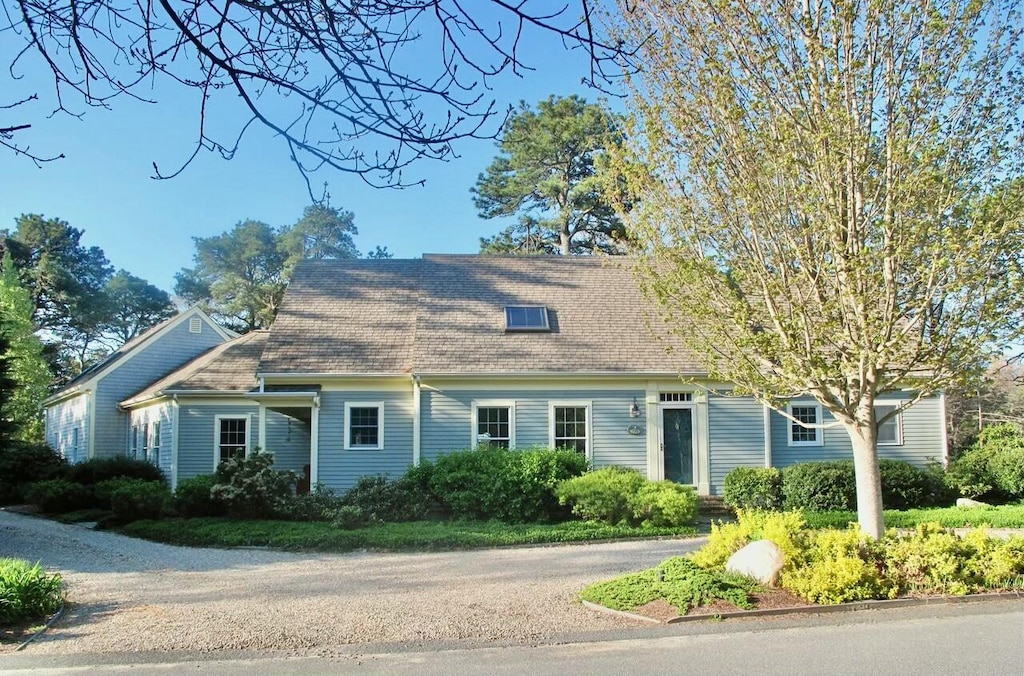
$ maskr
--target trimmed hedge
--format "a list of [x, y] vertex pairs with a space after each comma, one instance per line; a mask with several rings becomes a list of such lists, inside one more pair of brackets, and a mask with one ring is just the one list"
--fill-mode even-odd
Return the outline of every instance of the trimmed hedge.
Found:
[[607, 466], [562, 483], [557, 490], [558, 499], [562, 504], [570, 506], [573, 514], [587, 521], [594, 521], [612, 525], [631, 522], [633, 515], [633, 510], [629, 499], [644, 486], [646, 480], [637, 470], [615, 466]]
[[224, 516], [227, 512], [226, 504], [212, 495], [212, 489], [216, 482], [214, 475], [200, 475], [179, 481], [174, 494], [174, 507], [178, 514], [187, 518], [212, 517]]
[[130, 478], [151, 481], [165, 481], [165, 477], [159, 468], [147, 461], [135, 459], [125, 456], [117, 456], [104, 458], [93, 458], [86, 461], [68, 466], [66, 478], [73, 482], [88, 486], [94, 485], [107, 480], [117, 478]]
[[559, 501], [556, 490], [560, 483], [583, 473], [587, 467], [587, 458], [573, 451], [545, 449], [518, 451], [490, 447], [481, 449], [460, 451], [441, 456], [428, 470], [423, 466], [418, 470], [428, 475], [429, 490], [453, 518], [483, 520], [495, 519], [508, 523], [533, 523], [556, 522], [567, 518], [568, 512]]
[[726, 505], [734, 509], [748, 509], [779, 510], [783, 507], [782, 472], [776, 468], [737, 467], [728, 473], [724, 480], [723, 498]]
[[856, 508], [856, 483], [853, 463], [848, 461], [836, 462], [809, 462], [792, 465], [783, 470], [782, 492], [785, 510], [804, 509], [812, 511], [844, 511]]
[[91, 488], [62, 478], [35, 482], [24, 489], [24, 496], [28, 502], [38, 507], [43, 512], [49, 514], [57, 514], [75, 511], [96, 506], [96, 499]]

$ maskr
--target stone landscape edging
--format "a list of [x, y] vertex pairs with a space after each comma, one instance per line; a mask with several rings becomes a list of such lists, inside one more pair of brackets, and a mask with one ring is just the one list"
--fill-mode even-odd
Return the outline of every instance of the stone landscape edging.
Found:
[[820, 605], [798, 606], [757, 610], [742, 610], [693, 615], [685, 615], [665, 620], [661, 620], [631, 612], [618, 610], [585, 600], [581, 601], [584, 606], [593, 610], [633, 620], [656, 624], [675, 624], [700, 621], [781, 616], [803, 614], [827, 614], [832, 613], [956, 603], [972, 603], [999, 600], [1024, 598], [1024, 592], [1009, 591], [967, 595], [963, 596], [931, 596], [925, 597], [859, 601], [833, 605]]

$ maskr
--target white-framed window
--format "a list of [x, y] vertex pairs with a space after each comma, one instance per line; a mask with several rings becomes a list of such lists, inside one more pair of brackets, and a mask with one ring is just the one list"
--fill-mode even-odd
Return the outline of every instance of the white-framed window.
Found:
[[472, 417], [473, 421], [472, 442], [471, 446], [475, 448], [485, 445], [489, 445], [506, 449], [515, 448], [515, 409], [514, 402], [506, 401], [474, 401], [472, 405]]
[[[895, 446], [903, 444], [902, 416], [902, 411], [893, 415], [887, 420], [877, 425], [877, 444], [881, 446], [884, 445], [890, 445]], [[875, 404], [874, 409], [876, 421], [880, 421], [883, 417], [892, 413], [898, 409], [902, 402], [892, 402], [894, 403]]]
[[344, 450], [382, 450], [384, 446], [384, 439], [383, 418], [384, 406], [383, 402], [346, 402], [344, 416], [345, 420], [344, 427]]
[[149, 461], [149, 450], [150, 446], [149, 429], [149, 423], [147, 422], [142, 424], [140, 429], [141, 445], [139, 459], [145, 460]]
[[138, 458], [139, 441], [138, 436], [138, 425], [131, 425], [129, 432], [129, 453], [131, 458]]
[[66, 458], [73, 463], [78, 461], [79, 443], [79, 427], [72, 428], [72, 437], [71, 441], [70, 456]]
[[796, 402], [788, 405], [788, 413], [794, 420], [788, 420], [788, 445], [793, 446], [823, 446], [823, 430], [812, 426], [822, 424], [822, 409], [820, 404], [807, 402]]
[[554, 401], [549, 403], [549, 439], [551, 448], [564, 448], [574, 450], [590, 458], [592, 454], [591, 413], [591, 403], [587, 401]]
[[215, 469], [223, 461], [233, 457], [247, 456], [249, 448], [249, 416], [245, 415], [215, 415], [214, 464]]
[[161, 438], [160, 440], [161, 430], [160, 432], [161, 424], [159, 420], [152, 423], [151, 430], [150, 455], [149, 459], [152, 464], [159, 465]]

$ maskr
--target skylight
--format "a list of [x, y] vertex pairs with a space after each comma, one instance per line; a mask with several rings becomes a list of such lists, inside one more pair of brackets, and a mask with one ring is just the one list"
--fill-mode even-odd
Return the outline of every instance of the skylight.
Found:
[[543, 306], [505, 306], [505, 331], [550, 331], [547, 308]]

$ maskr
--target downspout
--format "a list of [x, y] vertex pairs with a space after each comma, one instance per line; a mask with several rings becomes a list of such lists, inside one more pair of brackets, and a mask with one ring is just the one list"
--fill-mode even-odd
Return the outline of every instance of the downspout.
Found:
[[412, 374], [413, 412], [413, 429], [412, 452], [412, 466], [419, 466], [421, 454], [420, 432], [421, 416], [421, 385], [420, 378], [417, 374]]
[[311, 409], [310, 434], [310, 488], [312, 489], [319, 481], [318, 475], [319, 443], [319, 413], [321, 402], [319, 394], [314, 394], [313, 403]]

